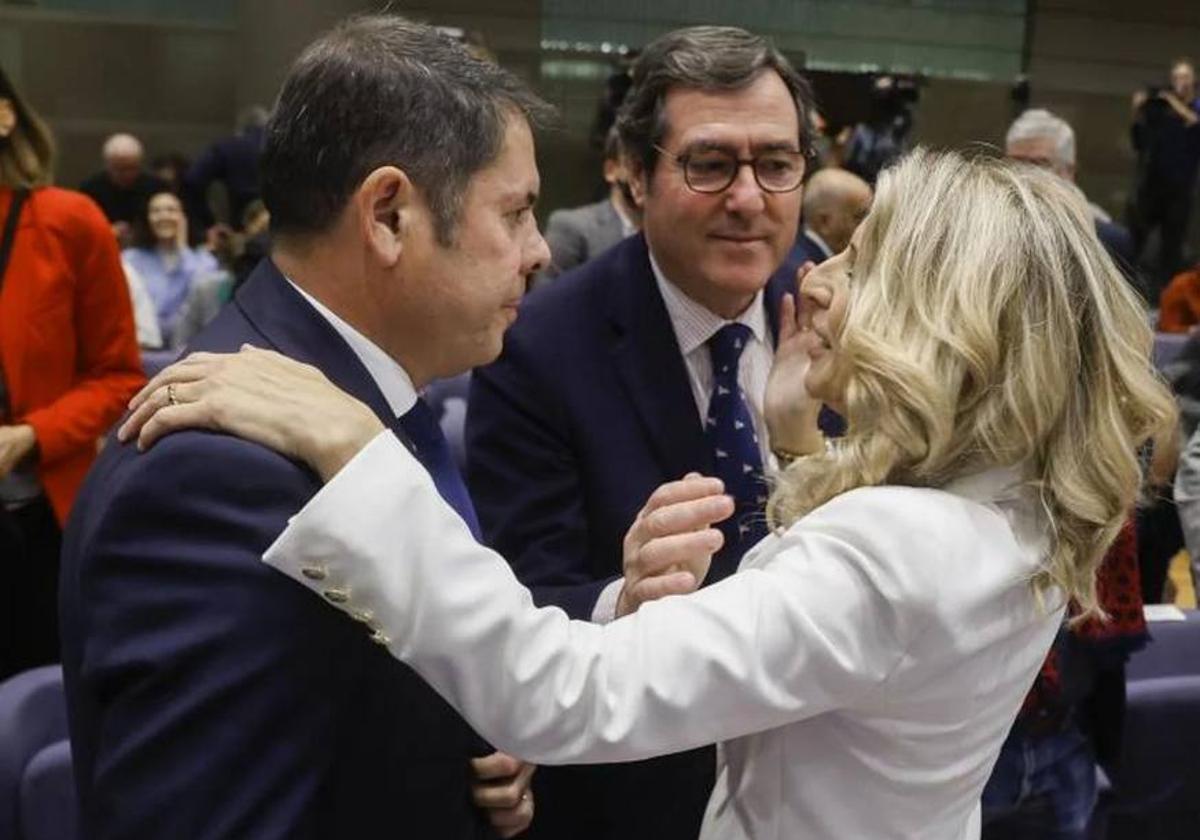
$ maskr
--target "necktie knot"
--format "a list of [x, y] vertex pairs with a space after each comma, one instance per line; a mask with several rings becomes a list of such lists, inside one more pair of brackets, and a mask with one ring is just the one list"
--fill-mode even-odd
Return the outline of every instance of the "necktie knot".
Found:
[[708, 341], [714, 374], [718, 376], [731, 374], [736, 375], [741, 355], [753, 336], [752, 330], [747, 325], [739, 323], [729, 323], [720, 328]]

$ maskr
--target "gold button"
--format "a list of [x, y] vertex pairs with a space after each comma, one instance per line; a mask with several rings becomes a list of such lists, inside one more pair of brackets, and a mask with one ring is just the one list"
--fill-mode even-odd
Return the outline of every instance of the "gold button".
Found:
[[349, 595], [345, 590], [337, 589], [328, 589], [323, 592], [324, 597], [331, 602], [337, 604], [341, 604], [346, 603], [349, 599]]
[[355, 620], [365, 624], [370, 625], [374, 618], [373, 613], [369, 610], [361, 610], [355, 609], [349, 611], [350, 616]]
[[390, 639], [384, 635], [381, 631], [376, 630], [370, 637], [371, 641], [383, 646], [386, 646], [390, 644]]
[[326, 579], [327, 573], [325, 569], [321, 567], [305, 567], [301, 569], [302, 575], [307, 579], [319, 581]]

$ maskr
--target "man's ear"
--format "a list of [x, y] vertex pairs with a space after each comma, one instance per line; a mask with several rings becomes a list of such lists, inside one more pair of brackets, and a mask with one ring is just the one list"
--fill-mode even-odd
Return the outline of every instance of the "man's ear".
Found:
[[393, 267], [399, 259], [407, 240], [411, 233], [419, 199], [415, 186], [403, 170], [393, 166], [382, 166], [370, 172], [355, 192], [354, 197], [359, 224], [364, 242], [385, 267]]
[[649, 185], [648, 181], [650, 176], [642, 161], [637, 159], [633, 156], [626, 156], [624, 161], [629, 191], [638, 210], [643, 209], [645, 197], [649, 190]]

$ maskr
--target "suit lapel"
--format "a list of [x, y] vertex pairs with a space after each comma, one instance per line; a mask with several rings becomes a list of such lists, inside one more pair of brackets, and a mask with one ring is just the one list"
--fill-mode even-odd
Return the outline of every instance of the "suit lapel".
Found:
[[264, 259], [236, 295], [235, 303], [244, 315], [274, 348], [283, 354], [319, 368], [334, 384], [370, 406], [385, 424], [392, 426], [395, 420], [382, 393], [356, 355], [327, 320], [311, 306], [278, 270], [270, 259]]
[[621, 243], [610, 255], [615, 260], [612, 281], [605, 286], [608, 321], [612, 330], [609, 349], [616, 369], [667, 477], [678, 478], [692, 470], [712, 473], [712, 455], [704, 437], [685, 365], [665, 306], [652, 273], [644, 236], [638, 235]]

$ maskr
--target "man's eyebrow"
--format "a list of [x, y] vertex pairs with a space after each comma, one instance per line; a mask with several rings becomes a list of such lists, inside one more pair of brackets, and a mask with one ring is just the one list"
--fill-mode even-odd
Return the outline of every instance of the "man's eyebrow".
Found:
[[532, 190], [524, 191], [516, 190], [502, 195], [502, 203], [508, 205], [533, 206], [537, 203], [539, 196], [537, 192]]

